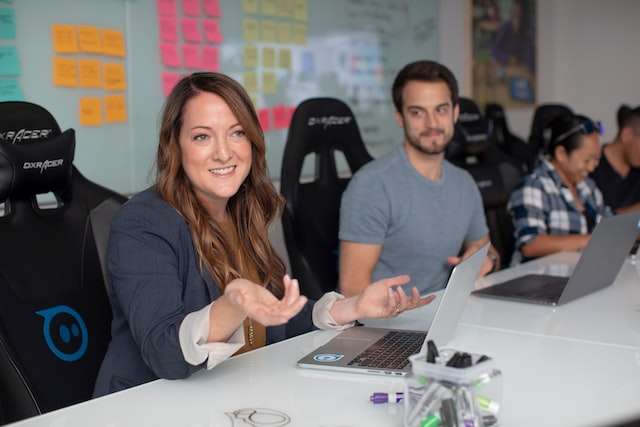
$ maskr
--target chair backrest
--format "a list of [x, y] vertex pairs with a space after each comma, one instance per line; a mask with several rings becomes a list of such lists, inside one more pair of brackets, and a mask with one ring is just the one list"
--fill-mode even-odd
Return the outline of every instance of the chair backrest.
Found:
[[[284, 151], [281, 174], [281, 193], [287, 201], [282, 220], [284, 236], [293, 276], [299, 279], [302, 293], [311, 298], [318, 298], [324, 293], [335, 289], [338, 281], [338, 227], [341, 196], [351, 177], [340, 177], [336, 165], [335, 152], [342, 152], [352, 174], [372, 159], [365, 147], [353, 113], [344, 102], [331, 98], [314, 98], [302, 102], [295, 110], [289, 130]], [[315, 171], [309, 182], [300, 182], [306, 156], [315, 155]]]
[[537, 156], [541, 155], [549, 140], [550, 135], [547, 129], [550, 122], [557, 117], [568, 113], [572, 115], [573, 111], [568, 106], [563, 104], [548, 103], [546, 104], [541, 104], [535, 109], [532, 121], [531, 130], [528, 143], [532, 146], [535, 151]]
[[[73, 165], [76, 132], [72, 128], [62, 132], [52, 115], [39, 105], [23, 102], [2, 102], [0, 106], [0, 204], [4, 203], [4, 212], [0, 219], [0, 342], [0, 406], [4, 408], [6, 423], [84, 401], [91, 397], [95, 380], [110, 338], [111, 311], [107, 294], [104, 257], [112, 216], [126, 198], [85, 179]], [[48, 208], [39, 207], [35, 194], [54, 193], [56, 203]]]
[[488, 103], [485, 107], [485, 114], [488, 120], [492, 125], [493, 133], [491, 138], [499, 148], [519, 164], [520, 168], [523, 173], [530, 171], [536, 160], [537, 154], [536, 148], [526, 142], [521, 138], [512, 133], [508, 125], [505, 112], [501, 104], [493, 103]]

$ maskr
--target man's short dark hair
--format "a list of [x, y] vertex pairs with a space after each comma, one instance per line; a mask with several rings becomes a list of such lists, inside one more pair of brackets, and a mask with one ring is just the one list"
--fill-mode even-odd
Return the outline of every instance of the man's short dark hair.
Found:
[[395, 78], [392, 88], [392, 96], [395, 107], [398, 112], [402, 112], [402, 92], [406, 84], [410, 81], [439, 82], [444, 82], [448, 87], [451, 94], [451, 99], [453, 106], [457, 106], [459, 97], [457, 80], [449, 68], [437, 62], [428, 60], [421, 60], [409, 64], [403, 67]]

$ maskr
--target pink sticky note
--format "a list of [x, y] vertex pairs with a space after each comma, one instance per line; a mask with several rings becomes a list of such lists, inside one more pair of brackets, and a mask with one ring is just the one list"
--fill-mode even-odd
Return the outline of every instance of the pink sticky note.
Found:
[[183, 36], [186, 41], [195, 42], [201, 42], [201, 37], [200, 32], [198, 28], [198, 21], [195, 19], [190, 19], [186, 18], [182, 20], [182, 26]]
[[176, 45], [172, 43], [161, 43], [160, 46], [162, 61], [163, 64], [168, 67], [176, 68], [181, 66], [181, 61], [177, 51]]
[[161, 17], [159, 20], [159, 25], [160, 35], [161, 41], [168, 42], [178, 42], [177, 26], [177, 22], [175, 17]]
[[267, 132], [270, 131], [270, 118], [269, 109], [267, 108], [263, 108], [258, 110], [258, 115], [259, 121], [263, 130], [263, 132]]
[[157, 0], [156, 5], [157, 3], [157, 8], [159, 16], [171, 16], [176, 17], [176, 0]]
[[219, 0], [204, 0], [204, 8], [206, 15], [207, 15], [211, 17], [222, 17], [220, 7]]
[[219, 21], [216, 19], [208, 19], [203, 21], [203, 27], [206, 39], [209, 42], [222, 43], [223, 37], [221, 33], [220, 34]]
[[163, 72], [161, 76], [164, 96], [168, 96], [171, 91], [181, 78], [180, 74], [168, 72]]
[[193, 16], [200, 16], [200, 7], [199, 0], [182, 0], [183, 11], [184, 15]]
[[278, 105], [272, 108], [274, 124], [274, 129], [284, 129], [288, 127], [287, 118], [287, 107], [283, 105]]
[[190, 44], [182, 44], [182, 52], [184, 64], [186, 68], [193, 69], [202, 69], [202, 62], [199, 50], [199, 46]]
[[202, 68], [208, 71], [219, 71], [219, 51], [218, 47], [212, 46], [204, 46], [202, 50]]

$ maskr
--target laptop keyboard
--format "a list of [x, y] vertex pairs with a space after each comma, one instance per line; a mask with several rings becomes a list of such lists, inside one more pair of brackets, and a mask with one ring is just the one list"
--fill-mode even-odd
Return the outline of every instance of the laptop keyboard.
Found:
[[427, 333], [403, 331], [390, 331], [380, 339], [374, 343], [353, 359], [348, 365], [366, 367], [388, 369], [402, 369], [410, 363], [408, 359], [409, 356], [418, 353], [426, 336]]

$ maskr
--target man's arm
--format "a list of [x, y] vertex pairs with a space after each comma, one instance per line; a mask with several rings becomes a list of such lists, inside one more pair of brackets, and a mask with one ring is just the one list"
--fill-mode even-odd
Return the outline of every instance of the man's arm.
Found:
[[[489, 236], [488, 234], [477, 240], [468, 241], [463, 244], [463, 254], [459, 257], [449, 257], [448, 261], [450, 265], [456, 265], [470, 256], [486, 244], [490, 242]], [[483, 276], [493, 271], [497, 271], [500, 267], [500, 256], [496, 249], [490, 244], [487, 255], [480, 272], [480, 276]]]
[[371, 282], [373, 271], [381, 253], [382, 248], [382, 244], [367, 244], [348, 241], [340, 241], [339, 280], [339, 284], [340, 292], [347, 297], [353, 296], [362, 292]]

